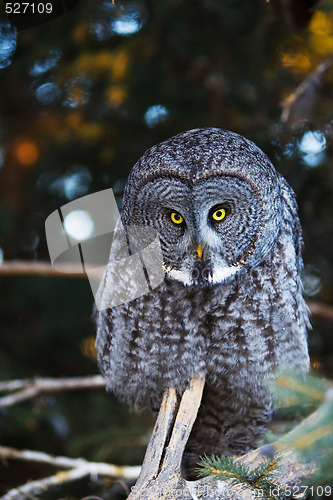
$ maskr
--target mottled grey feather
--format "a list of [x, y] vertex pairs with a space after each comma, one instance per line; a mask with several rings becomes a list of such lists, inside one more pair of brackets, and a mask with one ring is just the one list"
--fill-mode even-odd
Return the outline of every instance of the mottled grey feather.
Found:
[[[265, 384], [278, 366], [307, 370], [309, 362], [307, 346], [308, 311], [303, 298], [300, 275], [302, 238], [294, 193], [284, 179], [278, 174], [265, 154], [251, 142], [236, 134], [218, 129], [195, 129], [172, 138], [148, 150], [134, 167], [126, 185], [122, 218], [125, 225], [140, 225], [153, 227], [159, 231], [166, 275], [164, 282], [150, 293], [130, 302], [99, 313], [97, 317], [97, 348], [100, 367], [107, 379], [109, 389], [136, 408], [150, 407], [157, 411], [165, 387], [174, 386], [182, 392], [191, 377], [201, 373], [207, 377], [201, 408], [187, 447], [184, 463], [185, 470], [192, 470], [199, 456], [205, 453], [243, 453], [252, 448], [265, 431], [271, 414], [271, 399]], [[228, 209], [224, 221], [212, 224], [210, 210], [221, 203]], [[169, 221], [172, 209], [179, 212], [186, 220], [180, 228]], [[195, 249], [200, 241], [205, 252], [200, 260]]]

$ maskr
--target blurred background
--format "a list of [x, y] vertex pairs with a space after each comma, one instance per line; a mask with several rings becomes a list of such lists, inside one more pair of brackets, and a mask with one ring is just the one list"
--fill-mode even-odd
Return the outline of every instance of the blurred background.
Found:
[[[35, 27], [17, 31], [2, 9], [0, 21], [0, 264], [15, 260], [28, 261], [49, 261], [44, 225], [48, 214], [74, 199], [112, 186], [119, 199], [129, 170], [147, 148], [186, 129], [209, 126], [225, 128], [244, 135], [265, 151], [296, 192], [304, 236], [304, 292], [307, 300], [316, 302], [309, 341], [313, 370], [333, 379], [332, 305], [333, 301], [333, 222], [333, 0], [326, 0], [317, 5], [309, 0], [253, 0], [245, 2], [238, 0], [159, 0], [81, 0], [67, 14]], [[11, 275], [0, 274], [0, 381], [38, 376], [59, 377], [97, 374], [92, 316], [93, 298], [88, 281], [83, 279]], [[3, 445], [40, 450], [51, 453], [128, 465], [141, 463], [153, 421], [150, 415], [136, 415], [102, 389], [37, 398], [0, 411], [0, 440]], [[50, 468], [10, 461], [0, 463], [0, 495], [9, 488], [51, 472]], [[61, 498], [77, 498], [106, 491], [106, 485], [84, 480], [62, 489]], [[60, 498], [55, 492], [46, 498]]]

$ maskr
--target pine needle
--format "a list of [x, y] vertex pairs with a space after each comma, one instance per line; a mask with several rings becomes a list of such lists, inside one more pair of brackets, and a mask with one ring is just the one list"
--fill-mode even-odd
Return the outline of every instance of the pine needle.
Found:
[[[279, 471], [279, 455], [275, 456], [272, 460], [263, 460], [255, 469], [251, 469], [248, 465], [242, 463], [230, 456], [219, 456], [214, 455], [210, 456], [205, 455], [201, 458], [201, 462], [197, 469], [199, 476], [203, 477], [212, 476], [219, 480], [230, 480], [232, 485], [240, 487], [242, 490], [249, 489], [255, 492], [256, 497], [271, 500], [280, 500], [287, 497], [283, 494], [283, 489], [276, 481], [276, 477]], [[278, 497], [274, 492], [278, 491]]]

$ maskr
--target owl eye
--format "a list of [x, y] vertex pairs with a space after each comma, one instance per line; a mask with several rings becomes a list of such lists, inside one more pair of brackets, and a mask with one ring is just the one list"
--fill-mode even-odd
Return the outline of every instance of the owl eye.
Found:
[[226, 215], [226, 210], [223, 208], [219, 208], [213, 212], [211, 216], [213, 220], [218, 221], [220, 221], [224, 219]]
[[219, 222], [223, 220], [230, 213], [230, 209], [229, 206], [225, 205], [223, 206], [219, 205], [212, 208], [210, 212], [209, 217], [212, 223]]
[[170, 215], [170, 217], [173, 223], [178, 225], [182, 224], [184, 220], [182, 216], [178, 213], [176, 212], [172, 212]]

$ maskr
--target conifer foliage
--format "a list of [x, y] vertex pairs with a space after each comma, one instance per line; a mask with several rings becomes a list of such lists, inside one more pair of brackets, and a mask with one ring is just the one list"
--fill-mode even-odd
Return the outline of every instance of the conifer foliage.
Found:
[[[278, 418], [286, 418], [288, 431], [281, 436], [274, 436], [274, 444], [271, 448], [277, 451], [273, 458], [263, 461], [254, 469], [243, 463], [236, 458], [228, 456], [204, 456], [199, 464], [198, 472], [201, 477], [213, 476], [218, 480], [230, 480], [231, 485], [240, 490], [250, 489], [255, 493], [255, 497], [270, 500], [292, 498], [293, 493], [301, 493], [303, 498], [312, 498], [331, 497], [333, 488], [333, 386], [331, 382], [313, 374], [287, 373], [280, 374], [272, 388], [275, 398]], [[301, 463], [312, 464], [312, 472], [301, 484], [285, 487], [283, 479], [284, 473], [281, 456], [289, 450], [293, 450]], [[294, 422], [294, 428], [290, 431], [290, 421]]]
[[209, 476], [213, 476], [217, 479], [230, 480], [232, 486], [241, 490], [250, 489], [255, 493], [256, 498], [279, 499], [283, 499], [287, 498], [277, 481], [279, 474], [279, 457], [277, 456], [270, 460], [264, 460], [254, 469], [238, 461], [234, 458], [229, 456], [223, 456], [219, 457], [215, 455], [210, 456], [204, 455], [198, 469], [199, 475], [203, 477]]

